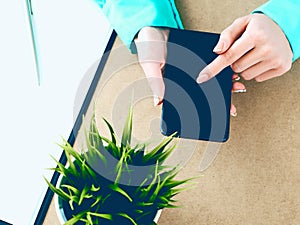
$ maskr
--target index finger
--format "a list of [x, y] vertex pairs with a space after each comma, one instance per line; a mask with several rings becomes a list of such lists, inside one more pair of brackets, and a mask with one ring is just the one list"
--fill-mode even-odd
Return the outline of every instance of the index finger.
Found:
[[253, 49], [254, 45], [253, 43], [246, 33], [244, 33], [240, 38], [236, 40], [233, 44], [225, 53], [221, 54], [201, 71], [197, 79], [197, 82], [200, 83], [207, 81], [222, 71], [223, 69], [232, 64], [242, 57], [245, 54], [252, 49]]

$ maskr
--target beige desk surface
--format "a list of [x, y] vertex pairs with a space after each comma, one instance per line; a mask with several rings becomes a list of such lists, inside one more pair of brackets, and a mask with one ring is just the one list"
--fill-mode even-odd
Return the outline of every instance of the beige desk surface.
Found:
[[[227, 224], [256, 225], [260, 224], [271, 225], [279, 224], [300, 225], [300, 97], [300, 60], [293, 64], [292, 70], [281, 77], [262, 83], [246, 82], [247, 93], [234, 95], [233, 100], [238, 109], [238, 117], [231, 119], [231, 136], [229, 141], [223, 145], [220, 152], [213, 165], [198, 179], [198, 183], [195, 188], [184, 192], [177, 197], [182, 208], [164, 210], [158, 224], [163, 225], [194, 225]], [[265, 1], [257, 0], [253, 1], [177, 0], [177, 5], [187, 29], [201, 30], [215, 32], [220, 32], [236, 18], [247, 14]], [[109, 59], [99, 84], [95, 97], [97, 115], [104, 116], [110, 120], [114, 117], [115, 121], [124, 117], [127, 113], [116, 108], [116, 104], [120, 99], [120, 94], [124, 95], [126, 87], [135, 86], [134, 82], [145, 77], [141, 69], [137, 64], [127, 66], [118, 71], [112, 71], [113, 65], [118, 65], [120, 58], [126, 63], [136, 59], [126, 51], [121, 57], [113, 54]], [[151, 98], [145, 98], [136, 104], [134, 116], [134, 135], [141, 139], [148, 139], [155, 132], [159, 133], [156, 122], [149, 126], [149, 121], [160, 117], [160, 107], [153, 108]], [[199, 163], [207, 143], [199, 142], [187, 142], [182, 145], [196, 146], [195, 152], [180, 174], [181, 179], [199, 174]], [[186, 159], [193, 149], [188, 149], [183, 147], [176, 150], [172, 159]], [[58, 224], [53, 206], [51, 205], [44, 225], [54, 225]], [[139, 96], [139, 92], [146, 90], [136, 88], [135, 95]], [[114, 49], [121, 45], [121, 41], [117, 40]], [[122, 99], [130, 100], [130, 94]], [[107, 79], [114, 72], [112, 77]]]

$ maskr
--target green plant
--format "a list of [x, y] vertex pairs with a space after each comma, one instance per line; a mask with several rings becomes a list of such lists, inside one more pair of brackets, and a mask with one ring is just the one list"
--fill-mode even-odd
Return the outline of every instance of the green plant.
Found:
[[69, 216], [66, 225], [75, 224], [83, 224], [94, 225], [92, 224], [123, 225], [131, 224], [138, 225], [143, 225], [156, 224], [152, 222], [157, 210], [168, 207], [175, 207], [173, 197], [184, 189], [177, 186], [187, 183], [190, 179], [178, 181], [175, 178], [179, 171], [179, 167], [169, 167], [162, 165], [175, 148], [175, 144], [170, 144], [174, 136], [167, 137], [158, 145], [150, 151], [146, 151], [146, 144], [139, 144], [133, 147], [131, 145], [132, 121], [132, 108], [131, 106], [123, 131], [121, 144], [118, 144], [114, 130], [107, 120], [104, 120], [109, 129], [111, 135], [110, 139], [100, 135], [96, 126], [95, 116], [92, 117], [90, 125], [89, 131], [85, 133], [85, 138], [87, 149], [81, 153], [75, 151], [71, 145], [65, 141], [61, 146], [66, 154], [68, 165], [63, 165], [55, 159], [57, 167], [52, 169], [63, 175], [61, 185], [57, 188], [46, 179], [50, 189], [58, 195], [63, 205], [69, 212]]

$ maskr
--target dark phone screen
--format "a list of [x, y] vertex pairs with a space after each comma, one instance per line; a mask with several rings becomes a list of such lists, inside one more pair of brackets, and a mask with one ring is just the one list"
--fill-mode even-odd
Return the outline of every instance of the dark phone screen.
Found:
[[167, 46], [167, 56], [166, 65], [164, 71], [165, 93], [162, 109], [161, 132], [168, 136], [176, 133], [178, 137], [191, 139], [220, 142], [225, 142], [229, 137], [230, 115], [232, 80], [233, 72], [229, 66], [222, 71], [214, 78], [202, 84], [198, 84], [196, 80], [201, 70], [218, 56], [212, 51], [219, 39], [219, 34], [187, 30], [171, 29]]

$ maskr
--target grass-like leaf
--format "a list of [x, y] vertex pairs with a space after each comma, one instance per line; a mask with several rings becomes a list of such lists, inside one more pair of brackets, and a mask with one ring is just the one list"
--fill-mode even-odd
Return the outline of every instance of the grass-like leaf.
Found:
[[118, 186], [116, 185], [109, 185], [109, 188], [114, 191], [117, 192], [125, 197], [131, 202], [133, 201], [131, 197], [122, 189]]
[[111, 137], [111, 141], [116, 145], [117, 144], [116, 141], [116, 136], [114, 130], [109, 122], [104, 118], [103, 119], [104, 121], [108, 127], [110, 131]]
[[81, 192], [80, 195], [78, 203], [78, 205], [81, 205], [84, 199], [88, 199], [94, 197], [90, 194], [88, 194], [89, 189], [86, 185]]
[[137, 205], [142, 206], [152, 206], [155, 204], [152, 202], [138, 202]]
[[87, 214], [92, 215], [90, 216], [95, 216], [96, 217], [105, 219], [110, 220], [114, 219], [113, 218], [111, 214], [107, 214], [99, 213], [88, 212]]
[[92, 186], [90, 190], [93, 192], [96, 192], [100, 190], [100, 186], [98, 187], [96, 187], [93, 183]]
[[95, 146], [95, 142], [92, 142], [91, 136], [91, 134], [89, 139], [88, 137], [88, 132], [85, 130], [86, 141], [88, 149], [87, 151], [89, 152], [95, 156], [96, 155], [105, 163], [107, 163], [106, 159], [103, 155], [102, 153], [101, 155], [100, 149], [104, 149], [103, 144], [102, 146], [102, 141], [99, 141], [97, 142], [98, 146]]
[[133, 106], [131, 105], [129, 110], [125, 124], [123, 130], [121, 143], [121, 147], [123, 150], [123, 147], [129, 147], [131, 143], [132, 127], [132, 120], [133, 110]]
[[73, 225], [80, 221], [83, 217], [86, 212], [82, 212], [74, 216], [73, 217], [73, 218], [67, 221], [64, 225]]
[[61, 189], [57, 188], [52, 184], [44, 177], [44, 178], [48, 185], [51, 190], [65, 200], [66, 200], [70, 199], [70, 195], [69, 195]]
[[62, 184], [61, 187], [64, 187], [68, 189], [70, 194], [73, 193], [74, 195], [78, 195], [80, 192], [78, 189], [72, 186], [64, 184]]
[[97, 195], [95, 202], [90, 206], [93, 207], [99, 203], [102, 199], [102, 197], [100, 194], [98, 197]]
[[58, 145], [67, 153], [68, 153], [74, 157], [77, 161], [82, 162], [83, 158], [80, 154], [79, 152], [75, 151], [71, 145], [65, 140], [63, 140], [63, 144], [62, 145]]
[[74, 210], [74, 206], [73, 204], [75, 201], [78, 205], [78, 196], [70, 196], [69, 205], [72, 210]]
[[64, 176], [67, 177], [71, 174], [69, 170], [61, 163], [57, 160], [51, 155], [51, 157], [56, 163], [58, 168], [55, 169], [55, 170]]
[[138, 225], [133, 218], [128, 215], [129, 214], [123, 213], [119, 213], [118, 215], [123, 217], [129, 220], [130, 220], [130, 222], [134, 225]]
[[151, 160], [154, 157], [159, 154], [163, 152], [166, 146], [173, 140], [173, 136], [169, 136], [169, 137], [164, 138], [162, 142], [153, 149], [148, 153], [144, 156], [144, 160], [147, 161]]

